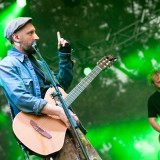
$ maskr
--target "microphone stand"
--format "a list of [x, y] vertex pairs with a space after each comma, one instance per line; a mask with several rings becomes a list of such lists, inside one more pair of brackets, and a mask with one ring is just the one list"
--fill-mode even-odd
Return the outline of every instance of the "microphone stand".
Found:
[[40, 58], [40, 59], [42, 62], [45, 68], [50, 79], [52, 84], [54, 87], [56, 91], [56, 96], [60, 97], [59, 98], [59, 100], [61, 103], [65, 113], [71, 125], [72, 130], [73, 128], [73, 133], [74, 133], [76, 137], [81, 149], [86, 160], [89, 160], [89, 157], [81, 141], [77, 132], [77, 130], [78, 126], [73, 118], [70, 114], [68, 107], [66, 103], [62, 97], [62, 95], [58, 87], [57, 86], [55, 81], [53, 77], [52, 76], [51, 70], [50, 69], [45, 61], [41, 55], [41, 54], [38, 48], [37, 49], [37, 45], [35, 41], [34, 41], [32, 45], [33, 48], [36, 52]]

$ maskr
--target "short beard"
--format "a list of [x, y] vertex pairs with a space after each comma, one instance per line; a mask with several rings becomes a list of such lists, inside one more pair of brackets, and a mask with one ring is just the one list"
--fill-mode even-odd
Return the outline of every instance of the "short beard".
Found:
[[26, 53], [28, 56], [31, 55], [36, 54], [36, 52], [34, 48], [32, 47], [31, 47], [27, 49], [24, 49]]

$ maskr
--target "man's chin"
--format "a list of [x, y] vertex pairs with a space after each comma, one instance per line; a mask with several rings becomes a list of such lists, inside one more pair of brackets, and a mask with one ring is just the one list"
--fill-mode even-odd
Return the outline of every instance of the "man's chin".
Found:
[[25, 50], [27, 54], [27, 55], [31, 55], [36, 54], [36, 51], [32, 48]]

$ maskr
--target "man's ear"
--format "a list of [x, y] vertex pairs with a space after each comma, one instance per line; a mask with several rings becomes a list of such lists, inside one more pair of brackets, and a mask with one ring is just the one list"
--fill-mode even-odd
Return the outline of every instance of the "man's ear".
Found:
[[19, 43], [20, 42], [19, 35], [17, 34], [13, 34], [12, 36], [13, 42], [15, 42]]

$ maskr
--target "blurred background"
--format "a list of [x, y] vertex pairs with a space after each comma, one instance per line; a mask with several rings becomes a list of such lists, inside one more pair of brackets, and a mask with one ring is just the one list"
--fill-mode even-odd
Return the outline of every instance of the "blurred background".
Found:
[[[158, 133], [151, 128], [148, 122], [147, 113], [147, 98], [154, 92], [154, 88], [147, 83], [147, 74], [154, 68], [159, 68], [160, 64], [160, 1], [156, 0], [63, 0], [59, 0], [55, 1], [51, 0], [25, 0], [0, 0], [0, 59], [2, 59], [7, 55], [7, 51], [11, 46], [3, 37], [4, 28], [9, 21], [16, 17], [23, 16], [32, 17], [38, 34], [40, 38], [38, 47], [43, 57], [52, 70], [58, 71], [57, 42], [57, 37], [56, 32], [60, 31], [62, 37], [70, 41], [72, 46], [72, 58], [74, 62], [74, 79], [72, 84], [68, 93], [96, 66], [98, 61], [103, 57], [109, 54], [119, 59], [113, 65], [100, 73], [78, 98], [73, 102], [72, 107], [88, 131], [87, 136], [102, 158], [104, 160], [160, 160], [160, 150], [159, 146]], [[23, 159], [21, 149], [18, 145], [14, 137], [9, 109], [1, 88], [0, 89], [0, 151], [2, 160], [19, 160]]]

